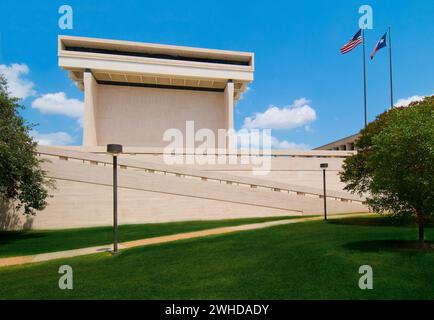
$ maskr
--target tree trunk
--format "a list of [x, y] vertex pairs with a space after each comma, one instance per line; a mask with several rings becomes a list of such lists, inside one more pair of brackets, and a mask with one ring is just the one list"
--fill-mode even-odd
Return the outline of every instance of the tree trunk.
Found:
[[422, 249], [426, 248], [425, 238], [424, 227], [424, 219], [423, 214], [419, 213], [418, 213], [417, 217], [418, 223], [419, 236], [419, 240], [420, 248], [422, 248]]

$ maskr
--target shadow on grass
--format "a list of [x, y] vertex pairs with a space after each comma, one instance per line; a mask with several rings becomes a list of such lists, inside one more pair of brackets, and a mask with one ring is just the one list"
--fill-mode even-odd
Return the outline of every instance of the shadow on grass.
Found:
[[[332, 219], [327, 222], [329, 223], [339, 225], [347, 225], [366, 226], [397, 227], [409, 227], [414, 228], [418, 226], [414, 218], [401, 217], [387, 216], [383, 216], [377, 215], [379, 216], [356, 217], [341, 219]], [[430, 228], [434, 227], [433, 222], [429, 222], [425, 227]]]
[[37, 232], [15, 231], [8, 231], [6, 232], [0, 232], [0, 245], [3, 245], [13, 243], [18, 241], [31, 240], [35, 240], [40, 238], [44, 238], [48, 235], [42, 232]]
[[366, 241], [357, 241], [348, 243], [342, 246], [347, 249], [352, 250], [367, 252], [391, 251], [412, 252], [419, 252], [434, 253], [434, 242], [426, 242], [428, 248], [424, 249], [420, 248], [418, 241], [404, 240], [370, 240]]

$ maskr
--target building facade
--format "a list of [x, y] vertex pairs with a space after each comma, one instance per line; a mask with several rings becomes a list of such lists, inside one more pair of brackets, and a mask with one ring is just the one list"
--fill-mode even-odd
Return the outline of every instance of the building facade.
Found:
[[353, 135], [334, 141], [322, 146], [316, 148], [313, 150], [322, 150], [337, 151], [341, 150], [342, 151], [352, 151], [356, 150], [355, 145], [355, 141], [360, 137], [360, 133], [358, 133]]
[[[201, 161], [210, 158], [221, 158], [220, 148], [196, 154], [197, 150], [182, 149], [180, 155], [185, 158], [193, 158], [198, 161], [171, 164], [166, 161], [168, 154], [163, 136], [167, 129], [175, 129], [184, 134], [187, 122], [194, 121], [196, 130], [207, 129], [214, 133], [220, 129], [233, 129], [233, 109], [253, 77], [255, 56], [251, 53], [74, 37], [59, 36], [59, 66], [68, 72], [69, 76], [84, 93], [83, 146], [38, 146], [36, 154], [43, 161], [41, 165], [48, 177], [54, 180], [56, 188], [51, 190], [47, 208], [35, 216], [23, 216], [13, 203], [0, 203], [0, 229], [51, 229], [102, 226], [112, 224], [112, 157], [106, 153], [106, 143], [116, 143], [124, 145], [123, 153], [118, 156], [119, 212], [119, 224], [126, 224], [275, 216], [295, 216], [323, 214], [324, 203], [322, 184], [323, 174], [320, 164], [327, 162], [327, 206], [329, 213], [367, 212], [362, 197], [346, 192], [339, 176], [343, 162], [354, 151], [302, 150], [272, 150], [266, 154], [257, 153], [252, 150], [231, 150], [224, 139], [223, 153], [234, 162], [215, 162]], [[246, 154], [251, 161], [242, 162]]]
[[60, 67], [68, 71], [70, 77], [84, 93], [83, 146], [104, 146], [109, 143], [118, 143], [126, 146], [161, 147], [168, 143], [161, 140], [166, 129], [178, 129], [185, 132], [185, 121], [194, 121], [196, 131], [205, 128], [210, 129], [217, 135], [217, 129], [233, 129], [233, 109], [249, 83], [253, 80], [254, 64], [254, 53], [192, 48], [187, 47], [76, 37], [60, 36], [58, 54]]

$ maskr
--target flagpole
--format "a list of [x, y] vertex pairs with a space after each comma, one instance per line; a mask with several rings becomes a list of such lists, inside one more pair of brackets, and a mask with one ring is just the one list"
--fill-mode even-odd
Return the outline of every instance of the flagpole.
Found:
[[366, 70], [365, 51], [365, 40], [364, 27], [362, 30], [362, 34], [363, 52], [363, 67], [364, 85], [364, 126], [366, 130], [367, 124], [367, 99], [366, 80]]
[[393, 83], [392, 64], [392, 51], [391, 32], [391, 28], [389, 25], [388, 29], [389, 43], [389, 59], [390, 77], [390, 90], [391, 110], [394, 106], [393, 97]]

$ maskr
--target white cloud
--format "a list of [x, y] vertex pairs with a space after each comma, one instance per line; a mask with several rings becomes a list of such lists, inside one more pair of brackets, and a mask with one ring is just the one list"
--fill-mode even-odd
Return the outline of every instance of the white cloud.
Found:
[[257, 113], [252, 117], [248, 117], [244, 119], [243, 128], [250, 129], [292, 129], [304, 126], [316, 120], [316, 113], [314, 109], [309, 106], [309, 101], [305, 98], [301, 98], [294, 101], [291, 105], [281, 108], [272, 105], [263, 113]]
[[[57, 93], [47, 94], [42, 95], [34, 100], [31, 104], [33, 108], [38, 109], [41, 113], [52, 114], [59, 114], [74, 118], [76, 118], [80, 125], [82, 121], [83, 107], [83, 102], [76, 99], [69, 99], [62, 91]], [[34, 89], [34, 83], [24, 77], [30, 73], [29, 67], [25, 64], [19, 64], [15, 63], [10, 65], [0, 64], [0, 73], [5, 77], [10, 94], [16, 98], [25, 99], [37, 94]], [[42, 145], [65, 145], [72, 144], [76, 138], [65, 132], [40, 133], [34, 129], [31, 134], [35, 141]]]
[[237, 145], [242, 148], [260, 148], [268, 146], [273, 149], [296, 150], [302, 150], [311, 149], [309, 145], [296, 143], [285, 140], [280, 140], [271, 134], [271, 129], [280, 130], [288, 130], [302, 127], [307, 131], [311, 131], [309, 124], [316, 120], [316, 112], [309, 104], [310, 101], [305, 98], [301, 98], [294, 101], [291, 105], [281, 108], [275, 106], [271, 106], [263, 113], [257, 113], [252, 117], [248, 117], [244, 119], [244, 123], [241, 130], [237, 132]]
[[73, 118], [77, 118], [80, 124], [83, 113], [83, 102], [77, 99], [67, 98], [64, 92], [59, 92], [57, 93], [51, 93], [45, 94], [39, 97], [32, 102], [32, 108], [38, 109], [41, 113], [50, 114], [55, 114], [64, 115]]
[[407, 98], [402, 98], [398, 100], [395, 104], [396, 107], [405, 107], [409, 105], [410, 103], [423, 100], [426, 97], [424, 96], [415, 95]]
[[273, 149], [296, 150], [302, 150], [311, 149], [309, 145], [296, 143], [285, 140], [281, 140], [271, 135], [271, 130], [267, 129], [240, 129], [236, 134], [236, 145], [241, 148], [248, 149]]
[[74, 138], [69, 134], [65, 132], [60, 132], [48, 133], [44, 134], [34, 130], [31, 133], [31, 135], [38, 144], [43, 145], [55, 145], [59, 146], [68, 145], [74, 142]]
[[34, 83], [28, 80], [23, 77], [29, 73], [29, 67], [25, 64], [16, 64], [6, 65], [0, 64], [0, 73], [3, 74], [7, 81], [8, 89], [11, 95], [17, 98], [21, 99], [25, 99], [36, 94], [36, 91], [32, 88], [34, 87]]

